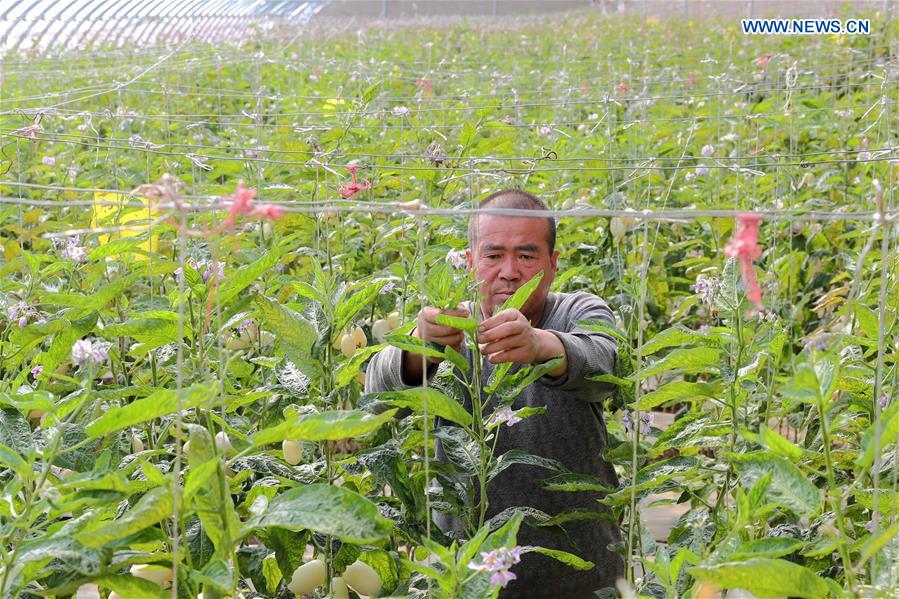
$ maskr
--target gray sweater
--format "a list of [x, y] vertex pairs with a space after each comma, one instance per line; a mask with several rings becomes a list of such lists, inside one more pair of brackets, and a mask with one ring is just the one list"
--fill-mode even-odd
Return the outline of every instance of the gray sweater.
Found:
[[[609, 385], [584, 379], [589, 375], [613, 372], [616, 356], [616, 341], [608, 335], [584, 331], [573, 324], [574, 320], [599, 319], [614, 326], [614, 317], [606, 303], [593, 294], [580, 293], [550, 293], [538, 328], [550, 331], [558, 336], [565, 348], [568, 364], [566, 373], [557, 378], [544, 377], [527, 387], [516, 399], [513, 408], [545, 406], [546, 411], [510, 427], [500, 425], [497, 455], [515, 449], [557, 460], [572, 471], [601, 478], [609, 488], [619, 485], [612, 466], [600, 457], [607, 440], [602, 401], [609, 393]], [[624, 573], [621, 557], [606, 548], [621, 539], [617, 524], [597, 519], [584, 519], [565, 524], [568, 538], [523, 525], [518, 536], [518, 545], [535, 545], [568, 551], [597, 564], [591, 571], [577, 571], [552, 559], [533, 553], [526, 554], [513, 571], [518, 576], [499, 597], [506, 599], [579, 599], [593, 596], [592, 591], [613, 584]], [[538, 481], [554, 476], [554, 472], [537, 466], [515, 465], [508, 468], [493, 480], [488, 488], [489, 505], [488, 518], [510, 507], [529, 506], [552, 515], [571, 510], [607, 511], [598, 501], [600, 493], [548, 491], [540, 488]], [[366, 393], [409, 388], [401, 376], [402, 351], [389, 346], [375, 356], [366, 371]], [[435, 521], [445, 531], [459, 531], [459, 523], [445, 514], [437, 514]], [[485, 381], [493, 366], [484, 359]], [[439, 442], [436, 448], [438, 460], [444, 457]], [[471, 363], [471, 353], [463, 347], [463, 355]], [[471, 397], [465, 397], [465, 408], [471, 409]], [[451, 424], [438, 421], [438, 426]]]

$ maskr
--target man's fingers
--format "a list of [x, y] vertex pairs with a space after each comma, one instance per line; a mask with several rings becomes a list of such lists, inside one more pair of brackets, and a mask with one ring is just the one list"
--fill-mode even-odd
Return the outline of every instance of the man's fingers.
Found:
[[487, 343], [499, 340], [503, 338], [520, 334], [524, 331], [524, 327], [522, 323], [517, 320], [513, 321], [503, 322], [479, 334], [478, 337], [479, 342]]

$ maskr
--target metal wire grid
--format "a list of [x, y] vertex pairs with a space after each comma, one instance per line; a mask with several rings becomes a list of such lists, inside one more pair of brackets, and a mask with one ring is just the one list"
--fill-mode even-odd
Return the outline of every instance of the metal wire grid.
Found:
[[[888, 178], [885, 187], [887, 201], [880, 210], [843, 212], [831, 211], [806, 211], [789, 207], [758, 210], [770, 221], [840, 221], [871, 222], [874, 226], [866, 232], [872, 237], [881, 234], [881, 268], [885, 269], [891, 250], [891, 226], [897, 217], [893, 194], [892, 168], [888, 168]], [[536, 163], [530, 169], [518, 170], [484, 168], [483, 164], [476, 164], [456, 168], [468, 182], [469, 197], [474, 197], [473, 190], [479, 186], [482, 178], [493, 178], [499, 174], [586, 170], [631, 172], [635, 170], [685, 170], [696, 166], [682, 164], [685, 160], [698, 158], [684, 153], [678, 158], [649, 156], [643, 143], [637, 142], [642, 158], [617, 157], [611, 152], [607, 159], [611, 164], [620, 161], [621, 165], [601, 168], [583, 167], [550, 167], [543, 163]], [[378, 212], [388, 214], [405, 214], [419, 219], [431, 216], [446, 216], [461, 217], [471, 213], [474, 207], [437, 208], [396, 203], [382, 203], [363, 200], [339, 200], [335, 198], [306, 202], [279, 202], [288, 211], [321, 215], [325, 210], [337, 212]], [[668, 209], [666, 205], [672, 189], [669, 185], [661, 207], [654, 210], [608, 210], [592, 208], [573, 210], [553, 210], [552, 215], [577, 219], [592, 217], [627, 217], [646, 222], [661, 222], [687, 223], [701, 219], [734, 217], [740, 210], [728, 209]], [[827, 152], [802, 153], [797, 151], [792, 142], [792, 119], [802, 116], [803, 111], [790, 109], [791, 147], [789, 153], [773, 156], [771, 161], [764, 163], [750, 161], [758, 159], [758, 138], [756, 138], [756, 155], [745, 155], [728, 158], [730, 164], [708, 165], [712, 168], [763, 168], [774, 168], [776, 172], [781, 173], [793, 167], [842, 162], [859, 161], [857, 149], [838, 149]], [[877, 124], [882, 131], [879, 136], [879, 147], [871, 151], [872, 157], [862, 160], [890, 166], [895, 163], [895, 147], [891, 147], [892, 139], [890, 131], [891, 109], [895, 102], [885, 101], [879, 104], [887, 117], [883, 119], [878, 118], [866, 131], [871, 130]], [[426, 155], [391, 154], [371, 155], [344, 153], [345, 158], [386, 158], [399, 161], [399, 165], [391, 164], [366, 165], [374, 169], [389, 169], [403, 173], [410, 171], [435, 170], [435, 167], [410, 166], [406, 161], [415, 159], [424, 160]], [[319, 174], [337, 176], [335, 168], [346, 165], [348, 161], [325, 164], [317, 161], [275, 161], [251, 157], [248, 162], [256, 162], [306, 166], [315, 170], [316, 175], [315, 198], [325, 194], [320, 192]], [[95, 201], [49, 201], [20, 196], [16, 198], [0, 197], [0, 203], [79, 209], [96, 205]], [[22, 181], [3, 183], [24, 190], [31, 189], [43, 192], [74, 192], [79, 193], [108, 192], [123, 195], [127, 193], [113, 189], [92, 189], [60, 185], [39, 185]], [[886, 303], [885, 286], [882, 284], [880, 297], [881, 335], [879, 339], [878, 366], [875, 386], [881, 389], [885, 338], [882, 317]], [[221, 208], [220, 201], [208, 196], [188, 196], [190, 211], [196, 214]], [[109, 139], [107, 145], [96, 144], [97, 149], [138, 152], [148, 155], [158, 152], [154, 149], [114, 145], [122, 140]], [[650, 226], [642, 227], [644, 242], [643, 274], [647, 274], [648, 262], [655, 240], [649, 245]], [[46, 137], [42, 133], [40, 140], [83, 145], [88, 136]], [[784, 96], [799, 91], [796, 87], [783, 84], [765, 90]], [[171, 144], [167, 138], [161, 142], [164, 147], [182, 147], [186, 149], [209, 149], [210, 145]], [[650, 184], [647, 179], [628, 178], [621, 184], [630, 187], [644, 184], [648, 191]], [[881, 83], [882, 97], [886, 98], [892, 93], [895, 80]], [[256, 122], [248, 125], [254, 127], [260, 138], [265, 134], [266, 128], [255, 113]], [[191, 171], [197, 179], [202, 180], [204, 169], [192, 159]], [[484, 161], [512, 161], [526, 157], [511, 158], [498, 156], [475, 158]], [[87, 228], [76, 232], [82, 234], [106, 232], [115, 228]], [[521, 215], [521, 211], [493, 209], [493, 213], [509, 215]], [[185, 252], [183, 238], [180, 243], [179, 260], [183, 264]], [[733, 117], [720, 114], [714, 116], [720, 128], [721, 122]], [[833, 155], [843, 156], [839, 159], [821, 161], [816, 158]], [[344, 112], [343, 117], [354, 120], [361, 115]], [[411, 125], [403, 119], [396, 127], [405, 128]], [[636, 302], [641, 309], [646, 300], [644, 295]], [[651, 122], [636, 116], [634, 124]], [[77, 233], [73, 231], [52, 233], [48, 235], [64, 235]], [[655, 162], [676, 162], [672, 165], [659, 166]], [[568, 161], [577, 162], [581, 158], [569, 156]], [[121, 228], [133, 229], [135, 224], [130, 223]], [[887, 273], [881, 272], [881, 281], [886, 281]], [[638, 127], [634, 127], [631, 134], [638, 135]], [[15, 144], [32, 143], [21, 139]], [[642, 340], [642, 336], [638, 341], [638, 355]], [[182, 357], [179, 352], [179, 374]], [[216, 155], [215, 160], [228, 158]], [[185, 156], [190, 153], [171, 152]], [[228, 148], [242, 151], [248, 148]], [[813, 157], [815, 160], [796, 160]], [[691, 93], [676, 97], [689, 97]], [[445, 124], [440, 129], [451, 127]], [[654, 232], [657, 239], [659, 229]], [[160, 206], [170, 209], [174, 206]], [[99, 117], [103, 113], [93, 113]], [[144, 205], [138, 201], [134, 205]]]

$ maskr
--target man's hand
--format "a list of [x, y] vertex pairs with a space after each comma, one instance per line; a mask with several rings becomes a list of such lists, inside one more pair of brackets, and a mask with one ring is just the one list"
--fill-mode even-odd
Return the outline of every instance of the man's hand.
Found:
[[567, 367], [564, 347], [558, 337], [552, 333], [533, 327], [528, 319], [518, 310], [509, 309], [501, 312], [487, 319], [479, 325], [478, 334], [479, 345], [481, 353], [488, 356], [489, 362], [496, 364], [507, 362], [522, 364], [532, 364], [544, 362], [559, 356], [563, 356], [563, 363], [548, 375], [552, 377], [562, 376]]
[[[432, 307], [423, 307], [417, 317], [417, 325], [410, 335], [414, 337], [435, 343], [440, 345], [453, 347], [456, 351], [460, 351], [464, 336], [464, 332], [454, 327], [438, 324], [436, 319], [438, 315], [443, 314], [465, 318], [469, 317], [470, 313], [464, 309], [450, 310], [442, 310]], [[419, 354], [403, 351], [402, 375], [404, 380], [407, 384], [419, 384], [424, 376], [422, 358]], [[437, 364], [441, 362], [441, 358], [426, 357], [427, 364]]]
[[[424, 307], [418, 314], [416, 328], [412, 331], [412, 336], [444, 346], [452, 347], [459, 352], [464, 338], [464, 332], [457, 328], [437, 323], [437, 317], [442, 314], [464, 318], [468, 318], [471, 314], [466, 310], [461, 309], [453, 310], [442, 310], [432, 307]], [[428, 358], [429, 363], [440, 363], [440, 358]]]

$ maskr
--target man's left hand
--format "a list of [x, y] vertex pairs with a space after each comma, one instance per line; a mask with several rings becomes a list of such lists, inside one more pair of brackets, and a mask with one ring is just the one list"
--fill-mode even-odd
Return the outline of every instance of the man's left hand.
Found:
[[481, 353], [488, 356], [489, 362], [495, 364], [510, 362], [522, 364], [532, 364], [544, 362], [559, 356], [563, 357], [563, 364], [548, 375], [556, 378], [565, 372], [566, 366], [564, 347], [558, 337], [552, 333], [533, 327], [528, 319], [518, 310], [509, 309], [498, 313], [480, 324], [478, 330], [478, 340]]

